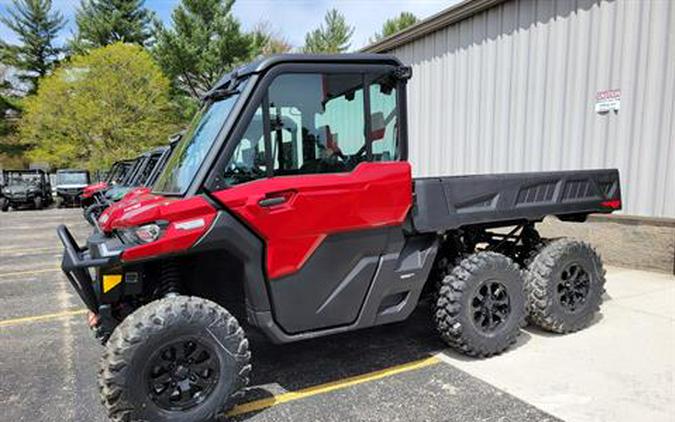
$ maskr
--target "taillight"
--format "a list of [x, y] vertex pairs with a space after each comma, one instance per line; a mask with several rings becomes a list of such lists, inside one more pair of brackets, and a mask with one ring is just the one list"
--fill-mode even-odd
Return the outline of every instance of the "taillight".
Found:
[[622, 205], [621, 200], [617, 200], [619, 199], [615, 200], [610, 200], [601, 202], [601, 206], [613, 209], [620, 209]]

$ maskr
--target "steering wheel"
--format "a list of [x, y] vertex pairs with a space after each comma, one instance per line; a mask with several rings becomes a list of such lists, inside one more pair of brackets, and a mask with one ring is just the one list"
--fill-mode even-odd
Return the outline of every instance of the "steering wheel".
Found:
[[247, 167], [235, 164], [225, 173], [225, 178], [234, 177], [240, 180], [243, 179], [249, 179], [251, 180], [256, 178], [259, 176], [264, 176], [266, 173], [257, 167]]

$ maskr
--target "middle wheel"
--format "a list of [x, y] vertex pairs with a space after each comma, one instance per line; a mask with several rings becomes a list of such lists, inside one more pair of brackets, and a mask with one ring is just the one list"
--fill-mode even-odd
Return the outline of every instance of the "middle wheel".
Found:
[[519, 268], [512, 260], [501, 254], [493, 252], [478, 252], [462, 260], [442, 281], [435, 309], [435, 320], [437, 329], [445, 342], [462, 353], [473, 356], [487, 357], [502, 352], [515, 341], [525, 323], [525, 298], [523, 277]]

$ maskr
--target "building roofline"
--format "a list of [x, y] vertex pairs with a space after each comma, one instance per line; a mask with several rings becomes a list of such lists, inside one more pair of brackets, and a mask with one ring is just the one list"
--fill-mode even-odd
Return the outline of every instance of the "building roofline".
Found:
[[464, 0], [459, 3], [447, 8], [436, 14], [390, 36], [364, 47], [361, 52], [379, 53], [386, 52], [443, 28], [470, 17], [507, 0]]

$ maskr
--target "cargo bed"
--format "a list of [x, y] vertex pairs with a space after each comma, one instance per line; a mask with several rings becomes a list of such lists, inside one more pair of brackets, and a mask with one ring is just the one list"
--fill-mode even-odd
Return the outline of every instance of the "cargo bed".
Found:
[[589, 213], [608, 213], [621, 208], [621, 196], [618, 169], [602, 170], [567, 171], [437, 177], [414, 178], [415, 199], [412, 220], [415, 230], [419, 232], [440, 232], [465, 226], [482, 225], [498, 226], [527, 221], [538, 221], [549, 215], [554, 215], [567, 220], [583, 220]]

